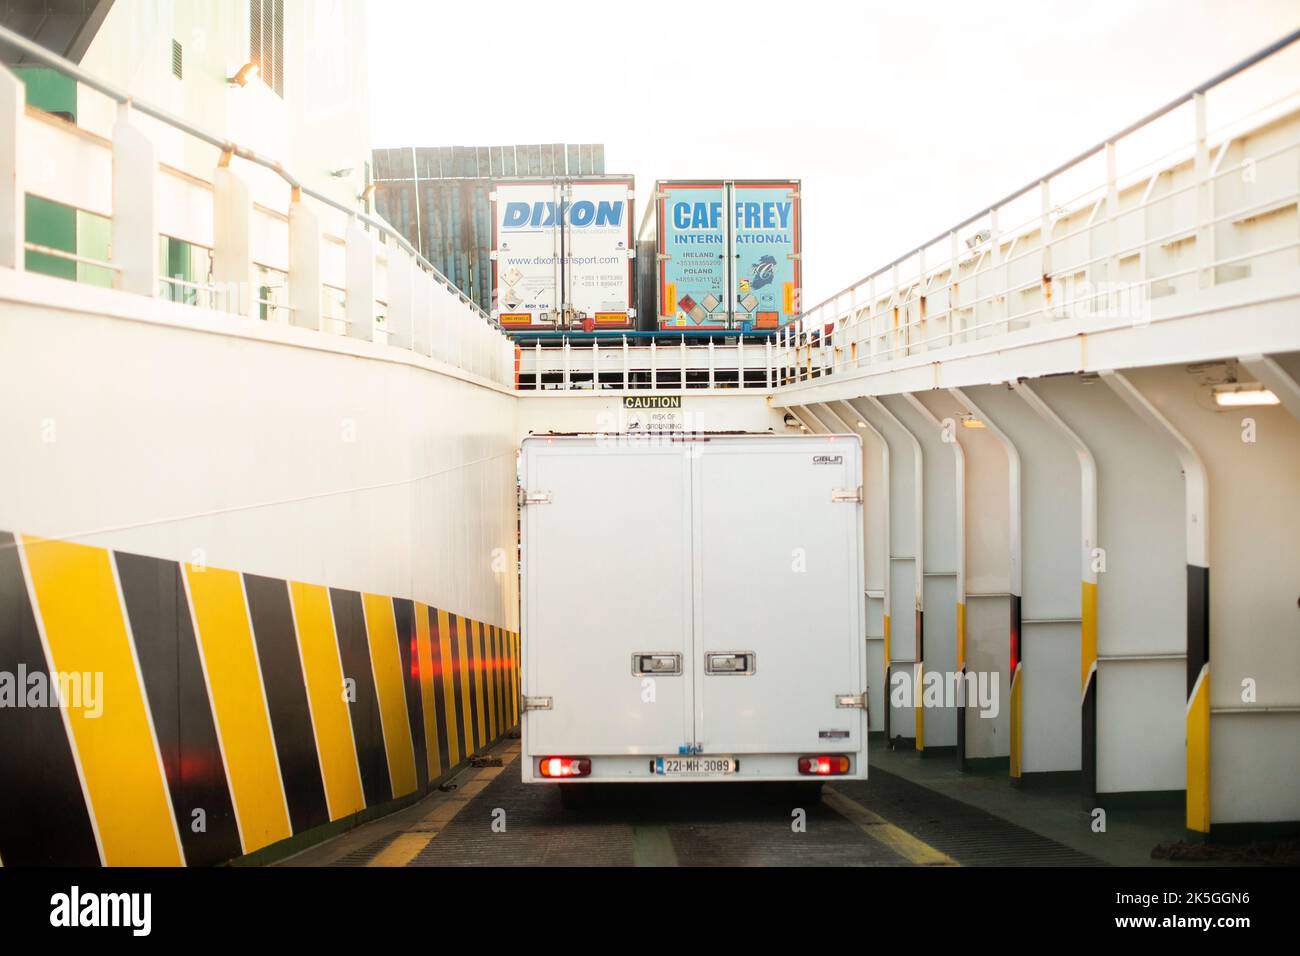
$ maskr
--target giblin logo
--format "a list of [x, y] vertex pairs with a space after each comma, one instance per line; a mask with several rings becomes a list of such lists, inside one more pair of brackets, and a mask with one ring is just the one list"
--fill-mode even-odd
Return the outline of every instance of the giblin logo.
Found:
[[621, 200], [593, 202], [587, 199], [572, 203], [565, 201], [560, 203], [540, 201], [534, 203], [520, 202], [507, 202], [501, 226], [506, 229], [537, 228], [554, 227], [557, 223], [557, 206], [560, 221], [576, 228], [589, 227], [618, 227], [623, 221], [625, 201]]
[[68, 893], [56, 893], [51, 898], [50, 924], [54, 927], [130, 927], [134, 936], [148, 936], [151, 931], [151, 893], [82, 893], [75, 884]]

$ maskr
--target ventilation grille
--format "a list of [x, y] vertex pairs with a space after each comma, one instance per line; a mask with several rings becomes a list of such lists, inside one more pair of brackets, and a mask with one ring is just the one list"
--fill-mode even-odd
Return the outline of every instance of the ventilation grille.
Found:
[[249, 49], [249, 60], [258, 66], [261, 79], [265, 85], [282, 97], [284, 93], [284, 0], [250, 0]]
[[181, 44], [173, 38], [171, 48], [171, 68], [173, 75], [177, 78], [183, 78], [183, 49]]

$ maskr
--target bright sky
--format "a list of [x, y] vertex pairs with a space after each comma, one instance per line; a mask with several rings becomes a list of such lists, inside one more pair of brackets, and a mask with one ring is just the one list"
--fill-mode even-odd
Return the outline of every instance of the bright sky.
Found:
[[435, 3], [419, 0], [370, 0], [369, 38], [372, 142], [375, 147], [604, 142], [608, 173], [635, 173], [639, 201], [650, 194], [655, 179], [780, 177], [803, 180], [805, 302], [811, 306], [1300, 25], [1300, 0], [1000, 0], [996, 2], [863, 2], [859, 0], [649, 0], [645, 3], [517, 0]]

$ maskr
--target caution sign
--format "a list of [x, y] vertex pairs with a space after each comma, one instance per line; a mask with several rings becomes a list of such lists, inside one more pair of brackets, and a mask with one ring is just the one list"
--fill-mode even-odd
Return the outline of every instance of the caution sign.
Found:
[[649, 432], [684, 431], [684, 415], [681, 396], [624, 396], [623, 401], [626, 430], [630, 432], [638, 431]]

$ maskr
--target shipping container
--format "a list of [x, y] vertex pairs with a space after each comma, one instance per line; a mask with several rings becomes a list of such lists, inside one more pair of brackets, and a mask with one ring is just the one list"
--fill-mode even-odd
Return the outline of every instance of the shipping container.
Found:
[[[867, 703], [860, 439], [855, 435], [692, 434], [628, 435], [529, 435], [521, 444], [522, 777], [525, 783], [559, 782], [566, 802], [594, 783], [689, 781], [816, 781], [826, 776], [867, 777]], [[790, 574], [790, 554], [804, 552], [817, 573]], [[616, 513], [619, 521], [592, 520], [593, 515]], [[771, 508], [775, 488], [782, 507]]]
[[647, 231], [652, 220], [657, 262], [656, 281], [657, 324], [661, 328], [759, 330], [780, 328], [799, 314], [802, 283], [800, 183], [796, 180], [657, 181], [652, 214], [647, 219]]
[[489, 313], [492, 308], [492, 212], [489, 197], [495, 178], [549, 175], [572, 176], [604, 175], [604, 146], [596, 144], [550, 144], [470, 147], [404, 147], [373, 150], [374, 199], [376, 211], [395, 228], [462, 292]]
[[494, 292], [493, 314], [506, 330], [571, 329], [585, 331], [634, 328], [636, 314], [633, 209], [633, 181], [629, 176], [498, 180], [493, 184], [492, 281]]

